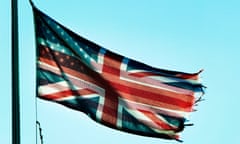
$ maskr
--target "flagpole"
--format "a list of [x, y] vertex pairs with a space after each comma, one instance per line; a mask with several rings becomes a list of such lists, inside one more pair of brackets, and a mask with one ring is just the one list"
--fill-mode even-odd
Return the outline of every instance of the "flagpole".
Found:
[[17, 0], [11, 0], [11, 25], [12, 49], [12, 144], [20, 144], [20, 111], [19, 92], [19, 62], [18, 41], [18, 4]]

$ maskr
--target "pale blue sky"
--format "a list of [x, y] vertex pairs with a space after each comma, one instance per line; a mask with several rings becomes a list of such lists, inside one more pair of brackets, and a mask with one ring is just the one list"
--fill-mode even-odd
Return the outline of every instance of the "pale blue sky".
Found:
[[[81, 35], [115, 52], [135, 59], [156, 67], [189, 72], [195, 72], [202, 68], [205, 70], [202, 74], [203, 83], [208, 87], [205, 97], [206, 101], [199, 104], [198, 111], [191, 115], [190, 121], [196, 125], [185, 129], [181, 136], [185, 144], [212, 144], [210, 143], [223, 144], [228, 143], [230, 144], [237, 143], [240, 127], [238, 123], [240, 120], [239, 106], [240, 96], [238, 91], [240, 78], [240, 67], [238, 63], [240, 54], [240, 2], [232, 0], [180, 0], [106, 0], [70, 0], [66, 1], [48, 0], [35, 0], [35, 5], [47, 14], [64, 25]], [[178, 142], [138, 136], [117, 131], [98, 124], [91, 120], [85, 115], [54, 103], [38, 100], [38, 119], [42, 124], [44, 139], [44, 144], [73, 144], [88, 143], [92, 144], [96, 143], [133, 144], [144, 144], [148, 143], [155, 144], [176, 144]], [[20, 75], [21, 135], [22, 144], [26, 144], [35, 143], [35, 53], [33, 20], [31, 7], [27, 0], [19, 0], [19, 25]], [[1, 86], [0, 117], [0, 144], [7, 144], [11, 142], [11, 83], [10, 10], [10, 2], [7, 0], [1, 0], [0, 3], [0, 64], [1, 68], [0, 73]]]

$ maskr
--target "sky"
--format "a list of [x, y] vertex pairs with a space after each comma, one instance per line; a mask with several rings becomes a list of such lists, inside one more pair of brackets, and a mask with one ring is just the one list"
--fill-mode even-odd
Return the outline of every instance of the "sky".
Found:
[[[59, 1], [55, 0], [34, 0], [35, 5], [41, 10], [65, 26], [84, 37], [112, 51], [159, 68], [189, 72], [196, 72], [201, 69], [205, 69], [201, 75], [203, 84], [207, 86], [206, 93], [204, 96], [205, 100], [196, 107], [198, 111], [191, 114], [190, 121], [194, 126], [186, 128], [181, 135], [184, 144], [206, 144], [215, 143], [219, 144], [232, 143], [237, 143], [238, 139], [238, 135], [240, 127], [238, 123], [240, 121], [239, 106], [240, 97], [238, 92], [240, 77], [240, 67], [238, 63], [240, 52], [240, 8], [239, 10], [240, 2], [236, 0], [194, 0], [196, 1], [188, 0], [115, 0], [87, 0], [63, 0]], [[36, 128], [35, 124], [36, 118], [40, 121], [43, 132], [44, 144], [74, 144], [91, 143], [138, 144], [143, 143], [160, 144], [177, 144], [178, 142], [129, 134], [108, 128], [93, 121], [84, 114], [51, 102], [41, 100], [35, 98], [35, 88], [36, 84], [35, 75], [36, 70], [35, 61], [35, 41], [33, 23], [33, 14], [28, 0], [19, 0], [19, 38], [20, 94], [21, 138], [21, 144], [36, 143]], [[11, 6], [10, 1], [6, 0], [0, 0], [0, 64], [1, 68], [0, 73], [1, 86], [0, 117], [0, 144], [11, 144], [11, 35], [10, 18]], [[39, 138], [37, 133], [37, 143], [40, 144]], [[37, 110], [35, 106], [37, 103]]]

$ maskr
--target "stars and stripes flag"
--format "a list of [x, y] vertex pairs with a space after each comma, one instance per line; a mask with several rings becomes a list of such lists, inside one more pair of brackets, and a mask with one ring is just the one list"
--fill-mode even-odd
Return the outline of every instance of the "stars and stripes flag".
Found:
[[42, 12], [33, 6], [35, 25], [37, 56], [37, 87], [38, 97], [42, 99], [58, 103], [86, 114], [92, 119], [106, 126], [130, 133], [146, 136], [179, 140], [179, 133], [184, 129], [186, 119], [189, 113], [193, 112], [193, 107], [199, 99], [196, 94], [203, 94], [203, 86], [199, 81], [199, 73], [186, 73], [155, 68], [145, 64], [117, 54], [110, 51], [76, 34]]

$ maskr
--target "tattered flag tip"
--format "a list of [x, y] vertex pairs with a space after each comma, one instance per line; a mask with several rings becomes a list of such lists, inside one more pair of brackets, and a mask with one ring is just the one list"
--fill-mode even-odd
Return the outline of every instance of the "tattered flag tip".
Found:
[[198, 74], [202, 73], [204, 70], [205, 69], [201, 69], [196, 73]]

